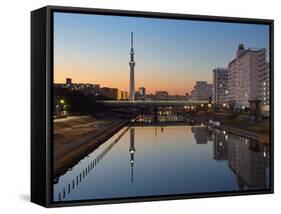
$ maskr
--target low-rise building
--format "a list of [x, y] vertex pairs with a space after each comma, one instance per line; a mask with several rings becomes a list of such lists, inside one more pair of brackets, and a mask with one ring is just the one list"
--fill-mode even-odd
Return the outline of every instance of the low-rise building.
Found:
[[191, 93], [191, 100], [196, 101], [210, 101], [208, 100], [212, 99], [213, 89], [213, 84], [208, 84], [207, 81], [197, 81], [196, 84], [193, 89]]
[[156, 91], [155, 94], [155, 99], [158, 100], [167, 100], [169, 96], [168, 92], [166, 91]]
[[108, 99], [114, 100], [118, 100], [118, 89], [116, 88], [115, 88], [104, 87], [100, 88], [100, 95]]

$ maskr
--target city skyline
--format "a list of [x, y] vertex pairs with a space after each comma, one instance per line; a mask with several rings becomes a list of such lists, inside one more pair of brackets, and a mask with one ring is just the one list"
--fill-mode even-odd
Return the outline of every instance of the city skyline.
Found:
[[269, 49], [269, 28], [265, 25], [242, 24], [178, 20], [152, 19], [131, 17], [119, 17], [96, 15], [55, 13], [54, 26], [54, 83], [64, 83], [66, 78], [71, 78], [78, 83], [95, 83], [105, 87], [117, 88], [120, 90], [129, 91], [129, 70], [128, 66], [130, 49], [130, 32], [133, 31], [135, 36], [136, 82], [136, 88], [145, 87], [148, 93], [155, 93], [155, 91], [164, 90], [173, 95], [183, 95], [190, 92], [197, 81], [206, 81], [212, 84], [212, 70], [216, 67], [227, 67], [228, 63], [235, 57], [235, 51], [238, 44], [243, 43], [248, 47], [256, 47]]

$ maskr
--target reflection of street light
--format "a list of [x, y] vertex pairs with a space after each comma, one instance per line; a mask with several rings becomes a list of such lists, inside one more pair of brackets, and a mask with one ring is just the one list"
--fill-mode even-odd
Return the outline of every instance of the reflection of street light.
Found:
[[66, 102], [62, 99], [60, 99], [60, 104], [64, 104]]
[[226, 103], [223, 103], [223, 107], [227, 106], [226, 105]]
[[205, 106], [203, 105], [205, 104], [201, 104], [201, 107]]
[[212, 105], [209, 103], [208, 106], [210, 109]]

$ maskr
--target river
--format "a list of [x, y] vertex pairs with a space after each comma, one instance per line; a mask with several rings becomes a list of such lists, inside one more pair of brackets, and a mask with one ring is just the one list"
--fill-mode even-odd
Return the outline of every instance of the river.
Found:
[[131, 197], [196, 193], [238, 191], [253, 189], [263, 190], [269, 188], [269, 146], [246, 138], [235, 135], [219, 129], [212, 129], [203, 125], [175, 124], [170, 125], [164, 120], [160, 124], [143, 123], [123, 128], [98, 148], [80, 161], [57, 180], [53, 187], [53, 201], [69, 201]]

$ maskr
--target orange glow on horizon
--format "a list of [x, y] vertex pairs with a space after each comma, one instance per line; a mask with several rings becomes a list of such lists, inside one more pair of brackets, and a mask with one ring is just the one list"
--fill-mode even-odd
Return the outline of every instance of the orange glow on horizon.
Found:
[[[67, 66], [59, 64], [55, 64], [54, 73], [54, 83], [65, 83], [67, 78], [71, 78], [73, 83], [83, 83], [98, 84], [102, 87], [118, 88], [120, 90], [129, 92], [129, 68], [127, 68], [127, 72], [125, 72], [119, 68], [104, 68], [104, 70], [99, 69], [92, 66]], [[184, 79], [180, 77], [178, 79], [170, 74], [164, 72], [160, 77], [155, 78], [145, 75], [151, 71], [139, 73], [137, 69], [136, 76], [135, 88], [136, 92], [140, 87], [146, 87], [146, 94], [155, 94], [156, 91], [167, 91], [171, 95], [184, 95], [191, 92], [198, 78], [195, 74], [189, 74], [185, 75], [189, 78]], [[205, 80], [209, 83], [210, 83], [210, 80]], [[202, 77], [201, 80], [204, 80]]]
[[[129, 92], [129, 79], [125, 82], [120, 82], [108, 80], [100, 80], [84, 78], [78, 75], [77, 76], [67, 77], [69, 76], [61, 77], [56, 77], [54, 81], [54, 83], [64, 83], [66, 82], [66, 78], [71, 78], [73, 83], [80, 83], [99, 84], [101, 88], [102, 87], [118, 88], [120, 90]], [[193, 85], [186, 85], [182, 87], [177, 86], [177, 87], [167, 85], [159, 83], [157, 84], [145, 84], [139, 85], [141, 84], [136, 83], [136, 89], [135, 87], [136, 92], [140, 87], [145, 87], [146, 89], [146, 93], [149, 94], [155, 94], [156, 91], [166, 91], [171, 95], [185, 95], [186, 93], [190, 93], [193, 88]]]

